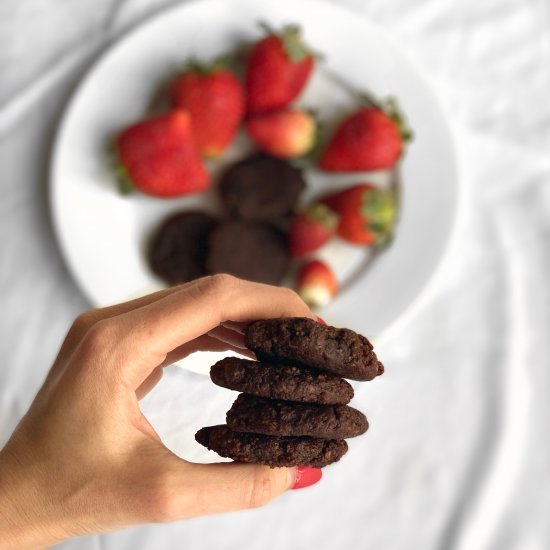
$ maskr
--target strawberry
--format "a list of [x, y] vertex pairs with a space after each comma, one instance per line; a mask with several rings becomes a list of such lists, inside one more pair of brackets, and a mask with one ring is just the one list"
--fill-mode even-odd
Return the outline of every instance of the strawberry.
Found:
[[202, 191], [208, 187], [210, 179], [197, 151], [193, 140], [190, 114], [182, 110], [175, 110], [166, 114], [141, 121], [123, 130], [117, 138], [115, 144], [120, 180], [120, 188], [123, 193], [129, 193], [135, 188], [146, 194], [161, 197], [170, 197]]
[[322, 198], [320, 202], [333, 210], [340, 216], [336, 233], [343, 239], [353, 244], [375, 245], [381, 244], [390, 237], [396, 220], [397, 210], [394, 195], [390, 192], [365, 183], [356, 185], [343, 191]]
[[298, 274], [297, 279], [297, 292], [307, 305], [313, 308], [321, 307], [325, 305], [335, 296], [338, 291], [338, 283], [332, 270], [323, 262], [319, 260], [312, 260], [303, 265]]
[[405, 120], [394, 99], [388, 98], [383, 105], [365, 107], [355, 112], [341, 122], [320, 158], [318, 164], [321, 169], [328, 171], [366, 171], [392, 168], [397, 162], [403, 151], [404, 143], [412, 138], [412, 133], [406, 126]]
[[261, 150], [279, 158], [287, 158], [303, 156], [311, 151], [316, 142], [317, 132], [315, 118], [311, 113], [297, 109], [286, 109], [253, 116], [246, 121], [246, 128], [250, 136]]
[[266, 27], [268, 35], [254, 45], [248, 57], [246, 70], [245, 85], [247, 97], [247, 113], [252, 115], [286, 107], [298, 96], [306, 84], [309, 78], [315, 63], [315, 59], [301, 39], [299, 26], [289, 25], [283, 28], [281, 32], [277, 33]]
[[326, 243], [334, 234], [338, 223], [338, 216], [323, 204], [316, 204], [306, 209], [295, 216], [291, 224], [288, 234], [288, 245], [291, 256], [296, 257], [302, 257], [316, 250]]
[[197, 62], [193, 61], [189, 64], [188, 69], [173, 81], [170, 88], [170, 96], [173, 107], [187, 110], [190, 114], [193, 127], [193, 134], [199, 151], [202, 156], [212, 158], [219, 157], [232, 141], [237, 131], [244, 114], [244, 91], [240, 83], [232, 72], [222, 67], [226, 61], [220, 58], [209, 66], [201, 65]]

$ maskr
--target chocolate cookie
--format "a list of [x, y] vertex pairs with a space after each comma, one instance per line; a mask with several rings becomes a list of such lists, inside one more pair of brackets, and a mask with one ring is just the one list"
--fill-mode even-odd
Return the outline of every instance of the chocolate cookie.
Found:
[[238, 432], [233, 431], [225, 425], [217, 425], [203, 428], [196, 433], [195, 438], [197, 442], [223, 456], [240, 462], [265, 464], [274, 467], [309, 466], [321, 468], [339, 460], [347, 451], [347, 443], [343, 440], [334, 440], [306, 437], [280, 437]]
[[257, 321], [249, 325], [245, 330], [245, 345], [254, 352], [260, 361], [271, 361], [300, 364], [330, 372], [342, 377], [357, 380], [370, 380], [383, 373], [383, 365], [378, 360], [369, 341], [365, 337], [347, 329], [340, 329], [319, 323], [307, 318], [278, 318]]
[[240, 394], [227, 414], [227, 424], [232, 430], [240, 432], [250, 432], [267, 435], [282, 436], [307, 436], [326, 439], [343, 439], [358, 436], [366, 432], [368, 428], [368, 422], [364, 414], [357, 410], [346, 405], [324, 405], [295, 403], [286, 401], [266, 399], [245, 394]]
[[226, 357], [211, 367], [210, 376], [213, 382], [222, 387], [262, 397], [292, 401], [325, 404], [346, 404], [353, 398], [353, 388], [348, 382], [336, 376], [313, 369], [291, 365], [258, 362], [235, 357]]
[[211, 233], [209, 241], [209, 251], [206, 263], [207, 270], [211, 273], [228, 273], [244, 279], [271, 284], [278, 284], [287, 272], [290, 260], [284, 235], [269, 225], [260, 222], [244, 221], [232, 221], [219, 224]]
[[219, 186], [222, 203], [230, 216], [246, 220], [265, 221], [278, 224], [281, 220], [288, 218], [305, 186], [301, 171], [285, 161], [259, 152], [233, 165], [222, 175]]
[[205, 264], [208, 240], [211, 232], [217, 223], [216, 219], [207, 213], [199, 211], [185, 211], [173, 215], [166, 219], [157, 230], [150, 243], [148, 251], [148, 262], [153, 272], [166, 282], [171, 285], [187, 282], [205, 275]]

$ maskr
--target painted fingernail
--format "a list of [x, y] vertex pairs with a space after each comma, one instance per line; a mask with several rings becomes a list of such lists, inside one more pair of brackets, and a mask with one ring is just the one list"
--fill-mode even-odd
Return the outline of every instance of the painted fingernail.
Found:
[[304, 488], [312, 485], [316, 483], [321, 479], [322, 475], [322, 470], [317, 468], [302, 466], [296, 467], [295, 480], [292, 490]]
[[327, 325], [326, 321], [323, 321], [325, 320], [318, 316], [317, 317], [317, 322], [321, 323], [322, 324]]

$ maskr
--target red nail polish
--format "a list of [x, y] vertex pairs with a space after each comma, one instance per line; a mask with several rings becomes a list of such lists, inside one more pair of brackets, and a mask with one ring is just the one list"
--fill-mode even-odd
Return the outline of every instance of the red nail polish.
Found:
[[304, 488], [312, 485], [316, 483], [321, 479], [322, 475], [322, 470], [317, 468], [310, 467], [304, 466], [300, 466], [296, 468], [295, 481], [292, 490]]
[[327, 325], [326, 321], [323, 321], [325, 320], [318, 316], [317, 317], [317, 322], [321, 323], [322, 324]]

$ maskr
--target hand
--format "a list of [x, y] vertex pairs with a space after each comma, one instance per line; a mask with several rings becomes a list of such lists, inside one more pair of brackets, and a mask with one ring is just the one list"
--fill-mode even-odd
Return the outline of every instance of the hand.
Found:
[[72, 326], [38, 395], [0, 455], [0, 548], [42, 547], [76, 535], [104, 532], [144, 522], [164, 522], [227, 511], [260, 506], [293, 486], [296, 478], [295, 469], [228, 463], [204, 465], [190, 463], [179, 458], [163, 445], [158, 435], [140, 411], [138, 401], [161, 379], [163, 367], [197, 350], [243, 349], [242, 324], [256, 319], [286, 316], [314, 316], [303, 302], [291, 290], [241, 281], [225, 274], [202, 279], [126, 303], [85, 313]]

